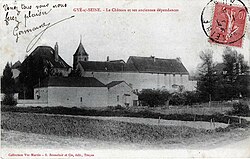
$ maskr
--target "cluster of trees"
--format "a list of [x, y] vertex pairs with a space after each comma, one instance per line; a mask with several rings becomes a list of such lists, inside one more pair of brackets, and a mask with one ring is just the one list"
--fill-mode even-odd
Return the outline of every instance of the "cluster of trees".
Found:
[[208, 50], [201, 52], [200, 56], [202, 63], [199, 68], [199, 79], [197, 85], [197, 89], [200, 94], [200, 98], [204, 101], [215, 100], [215, 101], [224, 100], [228, 100], [236, 98], [246, 97], [250, 97], [249, 86], [249, 75], [246, 74], [249, 68], [247, 64], [244, 60], [244, 56], [236, 51], [231, 49], [232, 48], [227, 47], [224, 51], [222, 56], [223, 60], [222, 67], [223, 65], [221, 72], [217, 72], [221, 70], [216, 69], [216, 64], [213, 59], [213, 51]]
[[18, 78], [17, 85], [19, 94], [19, 98], [24, 99], [32, 99], [34, 95], [33, 96], [34, 90], [34, 86], [40, 82], [51, 74], [51, 69], [48, 67], [51, 65], [46, 65], [42, 58], [34, 59], [34, 57], [32, 56], [30, 56], [26, 58], [22, 65], [20, 69], [19, 80]]
[[1, 78], [1, 93], [4, 93], [3, 104], [8, 105], [15, 105], [16, 103], [15, 99], [14, 98], [14, 94], [17, 90], [16, 89], [15, 81], [13, 77], [13, 75], [10, 64], [8, 63], [7, 63], [3, 72], [3, 76]]
[[41, 57], [35, 58], [32, 56], [28, 56], [22, 64], [20, 68], [19, 67], [20, 72], [19, 76], [14, 81], [13, 75], [10, 64], [8, 62], [6, 65], [4, 70], [3, 75], [1, 78], [1, 85], [2, 83], [1, 92], [6, 95], [10, 95], [15, 93], [19, 93], [19, 98], [22, 99], [33, 99], [34, 97], [34, 86], [41, 82], [46, 78], [49, 76], [63, 76], [55, 73], [48, 62], [42, 58]]
[[216, 64], [213, 59], [213, 50], [208, 50], [202, 51], [200, 55], [202, 62], [199, 67], [199, 73], [197, 85], [197, 90], [195, 91], [176, 92], [172, 94], [165, 90], [149, 90], [151, 89], [143, 90], [138, 93], [139, 99], [142, 105], [156, 106], [167, 105], [191, 105], [197, 103], [212, 101], [221, 101], [226, 100], [237, 99], [246, 97], [250, 97], [250, 80], [249, 76], [247, 72], [249, 68], [246, 61], [244, 61], [244, 56], [231, 48], [227, 47], [224, 51], [222, 57], [224, 62], [219, 65], [224, 66], [221, 68], [216, 68]]

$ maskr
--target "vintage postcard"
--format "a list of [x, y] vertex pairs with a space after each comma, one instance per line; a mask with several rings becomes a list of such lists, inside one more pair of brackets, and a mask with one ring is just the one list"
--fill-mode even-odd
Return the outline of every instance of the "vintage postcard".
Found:
[[1, 114], [1, 159], [28, 159], [109, 158], [222, 158], [250, 157], [250, 29], [249, 0], [167, 0], [163, 1], [143, 0], [82, 0], [43, 0], [39, 1], [17, 0], [1, 0], [0, 5], [0, 38]]

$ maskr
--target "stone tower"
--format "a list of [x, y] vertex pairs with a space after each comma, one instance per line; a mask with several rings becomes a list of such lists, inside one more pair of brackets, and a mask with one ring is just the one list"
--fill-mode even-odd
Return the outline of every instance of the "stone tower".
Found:
[[74, 71], [76, 69], [76, 65], [77, 65], [79, 61], [88, 61], [88, 56], [89, 56], [86, 52], [83, 46], [81, 40], [80, 43], [74, 55], [73, 56], [73, 67]]

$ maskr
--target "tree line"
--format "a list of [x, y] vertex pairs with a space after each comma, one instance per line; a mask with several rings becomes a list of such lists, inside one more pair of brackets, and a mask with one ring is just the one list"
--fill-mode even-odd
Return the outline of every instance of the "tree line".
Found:
[[250, 97], [249, 86], [249, 77], [248, 73], [249, 67], [246, 61], [244, 61], [244, 56], [236, 51], [231, 49], [233, 48], [226, 47], [224, 51], [222, 56], [223, 62], [219, 64], [222, 66], [220, 68], [216, 68], [216, 64], [213, 58], [213, 50], [206, 50], [201, 52], [200, 57], [202, 61], [201, 65], [199, 67], [199, 75], [197, 85], [197, 90], [200, 95], [201, 101], [207, 101], [211, 100], [215, 101], [228, 100], [238, 98]]
[[[191, 91], [175, 92], [171, 93], [166, 90], [155, 90], [149, 89], [138, 92], [139, 100], [141, 101], [141, 105], [155, 106], [166, 105], [192, 105], [196, 103], [201, 103], [211, 101], [223, 101], [242, 98], [250, 97], [250, 86], [249, 84], [250, 80], [250, 76], [248, 73], [249, 67], [246, 61], [244, 61], [244, 56], [231, 48], [227, 47], [224, 49], [222, 57], [223, 61], [222, 63], [216, 63], [213, 58], [213, 54], [214, 54], [212, 50], [205, 50], [200, 53], [200, 58], [202, 61], [198, 67], [197, 87], [195, 91]], [[219, 64], [221, 66], [218, 68]]]

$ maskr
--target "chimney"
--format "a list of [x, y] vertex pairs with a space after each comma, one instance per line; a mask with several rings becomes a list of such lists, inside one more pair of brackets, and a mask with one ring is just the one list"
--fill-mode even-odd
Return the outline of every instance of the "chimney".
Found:
[[156, 61], [155, 56], [151, 55], [151, 57], [153, 60], [154, 63]]
[[54, 51], [54, 57], [56, 62], [58, 62], [59, 58], [58, 51], [58, 43], [56, 42], [54, 49], [55, 53]]
[[109, 62], [109, 56], [107, 56], [107, 62]]

